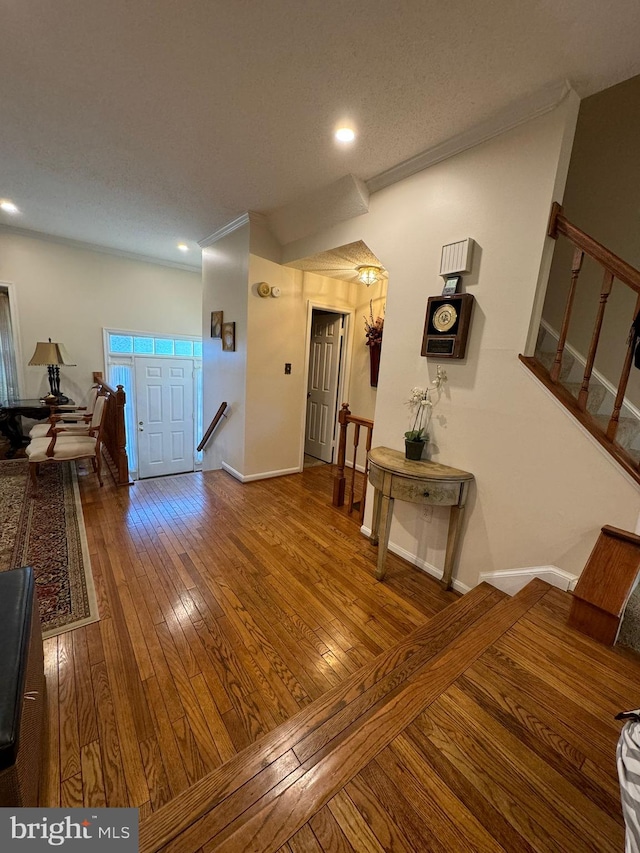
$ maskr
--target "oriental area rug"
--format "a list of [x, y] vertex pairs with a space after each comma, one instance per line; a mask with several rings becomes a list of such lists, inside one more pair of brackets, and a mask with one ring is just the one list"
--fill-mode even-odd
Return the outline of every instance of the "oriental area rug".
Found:
[[98, 620], [98, 611], [75, 468], [72, 463], [41, 465], [36, 498], [32, 498], [27, 459], [0, 460], [0, 571], [27, 565], [34, 567], [43, 637], [50, 637]]

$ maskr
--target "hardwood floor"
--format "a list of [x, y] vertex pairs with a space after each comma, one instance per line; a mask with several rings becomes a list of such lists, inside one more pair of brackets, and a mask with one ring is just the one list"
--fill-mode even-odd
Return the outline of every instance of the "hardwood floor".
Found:
[[483, 584], [404, 640], [153, 815], [141, 828], [141, 853], [241, 853], [295, 853], [299, 851], [441, 851], [493, 851], [599, 852], [614, 853], [625, 846], [615, 772], [615, 748], [620, 725], [612, 714], [636, 696], [640, 668], [565, 627], [568, 596], [536, 580], [512, 599]]
[[566, 627], [570, 597], [537, 580], [512, 599], [484, 583], [461, 598], [391, 554], [385, 583], [373, 579], [376, 553], [349, 517], [330, 507], [329, 469], [311, 468], [302, 475], [241, 485], [222, 472], [142, 482], [129, 491], [97, 488], [91, 477], [81, 479], [88, 535], [102, 617], [100, 622], [45, 642], [49, 702], [49, 747], [43, 805], [132, 805], [141, 808], [141, 853], [419, 853], [620, 851], [625, 843], [615, 765], [619, 710], [637, 707], [640, 664]]
[[456, 593], [443, 593], [432, 579], [390, 554], [388, 584], [374, 581], [375, 552], [350, 518], [330, 506], [330, 468], [321, 466], [295, 476], [242, 485], [222, 471], [138, 482], [132, 489], [116, 489], [107, 478], [101, 490], [92, 475], [79, 475], [88, 541], [102, 620], [45, 642], [49, 713], [49, 740], [41, 805], [138, 806], [146, 816], [345, 679], [457, 598]]

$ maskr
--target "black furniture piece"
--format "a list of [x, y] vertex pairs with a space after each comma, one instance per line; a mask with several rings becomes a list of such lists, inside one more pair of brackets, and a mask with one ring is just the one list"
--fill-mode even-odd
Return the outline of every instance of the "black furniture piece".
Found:
[[[37, 399], [15, 399], [3, 402], [0, 406], [0, 433], [9, 440], [11, 447], [7, 454], [8, 458], [14, 457], [16, 451], [28, 443], [28, 438], [23, 436], [20, 418], [24, 416], [39, 421], [48, 418], [52, 412], [58, 412], [57, 407], [48, 405]], [[69, 404], [73, 404], [73, 400], [69, 400]]]
[[34, 573], [31, 566], [0, 572], [0, 705], [0, 807], [34, 807], [38, 805], [39, 782], [41, 774], [45, 703], [45, 686], [42, 635], [36, 595]]

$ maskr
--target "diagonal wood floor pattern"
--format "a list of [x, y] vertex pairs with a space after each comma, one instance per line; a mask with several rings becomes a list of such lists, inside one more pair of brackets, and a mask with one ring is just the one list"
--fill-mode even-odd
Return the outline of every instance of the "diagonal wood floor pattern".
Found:
[[634, 655], [620, 655], [565, 627], [570, 597], [537, 580], [512, 599], [484, 584], [462, 598], [442, 591], [431, 579], [390, 554], [388, 579], [382, 584], [372, 578], [376, 554], [349, 518], [329, 506], [328, 469], [316, 468], [295, 476], [242, 486], [220, 471], [141, 483], [129, 492], [96, 488], [90, 477], [81, 478], [89, 538], [103, 618], [101, 622], [46, 642], [50, 710], [48, 758], [43, 805], [139, 805], [141, 812], [141, 853], [324, 853], [558, 851], [619, 851], [625, 843], [614, 761], [619, 727], [614, 713], [639, 704], [640, 665]]
[[619, 728], [613, 714], [636, 696], [640, 668], [565, 627], [568, 596], [537, 580], [512, 599], [483, 584], [403, 641], [162, 809], [142, 824], [141, 853], [240, 853], [295, 853], [299, 851], [567, 851], [620, 851], [625, 843], [615, 775], [615, 749]]
[[92, 475], [79, 475], [85, 519], [102, 621], [45, 641], [49, 712], [49, 739], [41, 805], [137, 806], [147, 816], [392, 646], [458, 596], [442, 592], [434, 581], [390, 554], [389, 583], [381, 584], [373, 578], [376, 553], [349, 517], [331, 507], [330, 469], [327, 465], [290, 477], [242, 485], [222, 471], [139, 482], [130, 489], [115, 489], [107, 477], [101, 490]]

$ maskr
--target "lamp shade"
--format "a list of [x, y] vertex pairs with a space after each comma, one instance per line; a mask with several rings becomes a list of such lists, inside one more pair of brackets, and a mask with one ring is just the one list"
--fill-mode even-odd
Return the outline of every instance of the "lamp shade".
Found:
[[31, 365], [57, 365], [76, 366], [67, 352], [63, 344], [52, 342], [50, 338], [48, 342], [37, 342], [35, 351], [28, 364]]

